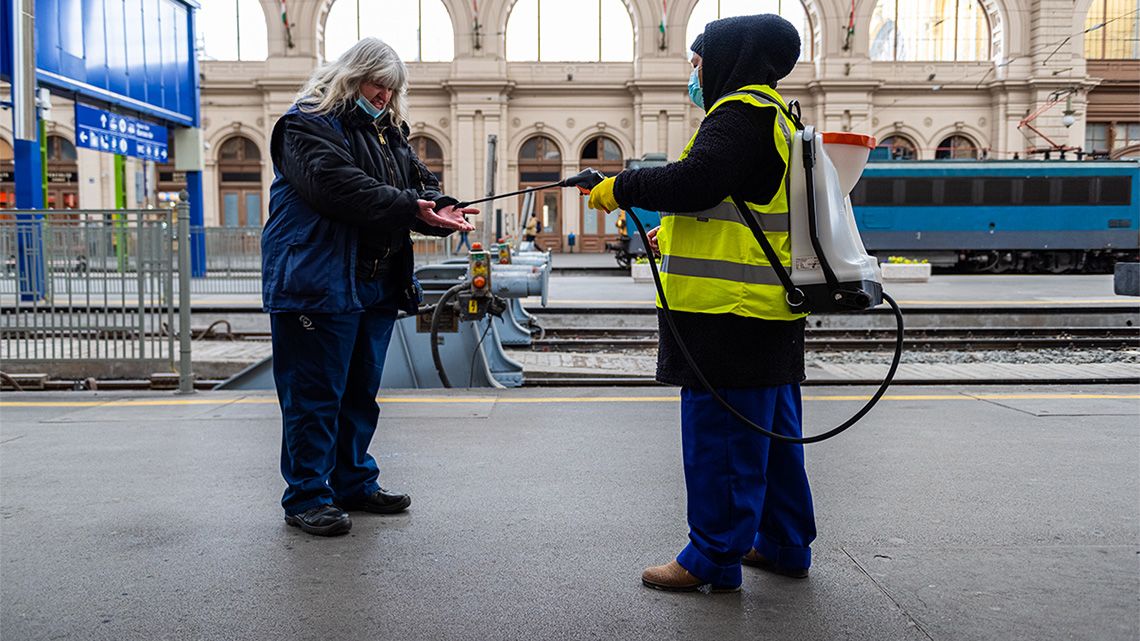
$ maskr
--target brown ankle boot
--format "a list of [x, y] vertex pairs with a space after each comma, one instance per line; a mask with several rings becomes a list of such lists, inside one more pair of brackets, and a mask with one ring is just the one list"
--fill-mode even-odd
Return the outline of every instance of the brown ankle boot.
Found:
[[[707, 584], [690, 573], [675, 560], [663, 565], [650, 567], [644, 570], [642, 576], [642, 581], [645, 586], [655, 589], [674, 592], [689, 592], [698, 591]], [[740, 590], [740, 586], [711, 586], [710, 592], [735, 592]]]
[[770, 560], [763, 556], [755, 549], [751, 549], [741, 560], [743, 565], [754, 567], [773, 573], [793, 578], [807, 578], [809, 573], [807, 568], [789, 568], [777, 566]]

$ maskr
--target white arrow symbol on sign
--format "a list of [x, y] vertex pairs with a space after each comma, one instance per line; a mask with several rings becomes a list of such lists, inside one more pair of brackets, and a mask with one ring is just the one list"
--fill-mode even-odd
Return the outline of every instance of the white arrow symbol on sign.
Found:
[[107, 118], [105, 114], [104, 114], [100, 116], [100, 120], [102, 127], [106, 128], [107, 124]]
[[82, 143], [86, 144], [88, 136], [86, 132], [84, 131], [80, 133], [80, 139]]

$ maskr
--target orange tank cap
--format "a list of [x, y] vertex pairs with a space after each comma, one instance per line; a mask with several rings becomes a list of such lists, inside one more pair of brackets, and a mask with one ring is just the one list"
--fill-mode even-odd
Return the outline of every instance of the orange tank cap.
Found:
[[847, 132], [822, 132], [822, 142], [825, 144], [839, 144], [861, 146], [871, 149], [875, 148], [877, 144], [876, 139], [872, 136]]
[[479, 251], [483, 249], [482, 243], [480, 242], [474, 242], [471, 246], [471, 250], [474, 251]]

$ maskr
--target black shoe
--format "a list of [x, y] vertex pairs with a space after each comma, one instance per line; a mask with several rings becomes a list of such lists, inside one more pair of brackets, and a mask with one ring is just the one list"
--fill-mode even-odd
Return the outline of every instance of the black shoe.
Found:
[[770, 560], [763, 556], [757, 550], [753, 549], [741, 559], [742, 564], [748, 566], [758, 568], [762, 570], [787, 577], [800, 579], [808, 577], [810, 571], [806, 568], [793, 568], [778, 566]]
[[334, 536], [348, 533], [352, 525], [349, 514], [333, 505], [321, 505], [299, 514], [285, 516], [285, 521], [288, 525], [300, 528], [307, 533], [322, 536]]
[[368, 496], [355, 498], [341, 498], [335, 499], [336, 505], [345, 510], [364, 511], [380, 514], [394, 514], [406, 510], [411, 504], [410, 495], [388, 492], [382, 488]]

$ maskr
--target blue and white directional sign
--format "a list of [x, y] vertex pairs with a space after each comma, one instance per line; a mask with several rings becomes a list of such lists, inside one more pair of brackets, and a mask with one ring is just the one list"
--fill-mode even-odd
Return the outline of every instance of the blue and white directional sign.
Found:
[[76, 118], [77, 138], [80, 146], [105, 152], [135, 157], [158, 162], [166, 162], [168, 155], [168, 132], [166, 127], [76, 103]]

